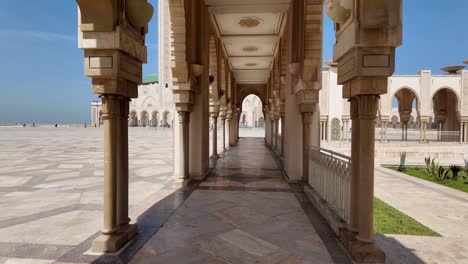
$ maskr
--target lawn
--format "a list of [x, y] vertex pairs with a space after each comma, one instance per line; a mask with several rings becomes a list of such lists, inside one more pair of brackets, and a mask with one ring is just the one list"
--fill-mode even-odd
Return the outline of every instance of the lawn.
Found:
[[402, 234], [406, 235], [427, 236], [441, 236], [441, 235], [418, 222], [412, 218], [406, 215], [377, 198], [374, 198], [374, 232], [382, 234]]
[[[467, 192], [468, 194], [468, 184], [466, 184], [464, 179], [460, 176], [458, 180], [457, 181], [451, 180], [453, 179], [448, 179], [441, 181], [439, 181], [425, 173], [424, 168], [418, 167], [406, 167], [407, 170], [404, 173], [408, 175], [412, 176], [429, 181], [455, 189], [460, 191]], [[397, 171], [398, 166], [389, 166], [388, 169], [391, 169]]]

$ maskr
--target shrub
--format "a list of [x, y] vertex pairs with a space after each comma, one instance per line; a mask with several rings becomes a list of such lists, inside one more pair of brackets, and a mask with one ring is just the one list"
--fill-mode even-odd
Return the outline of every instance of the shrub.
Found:
[[431, 159], [430, 157], [426, 158], [425, 159], [426, 168], [426, 172], [430, 177], [434, 177], [434, 176], [436, 169], [435, 158]]
[[441, 181], [442, 181], [449, 178], [449, 170], [444, 168], [443, 166], [438, 166], [437, 164], [435, 176], [436, 180]]
[[450, 171], [452, 172], [452, 179], [456, 181], [457, 179], [458, 181], [458, 175], [461, 170], [462, 172], [462, 167], [458, 165], [453, 164], [449, 166]]
[[398, 168], [398, 172], [399, 171], [401, 172], [406, 171], [406, 168], [405, 164], [406, 160], [406, 152], [402, 152], [400, 155], [400, 164]]

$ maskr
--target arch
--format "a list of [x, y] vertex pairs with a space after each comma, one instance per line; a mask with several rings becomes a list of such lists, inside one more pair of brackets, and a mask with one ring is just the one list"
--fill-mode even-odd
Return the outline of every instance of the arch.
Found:
[[157, 105], [156, 100], [153, 96], [149, 96], [147, 97], [146, 97], [143, 101], [141, 105], [141, 108], [146, 108], [154, 106], [152, 105]]
[[[440, 88], [436, 90], [432, 97], [434, 118], [437, 124], [440, 131], [448, 131], [459, 132], [459, 122], [458, 118], [460, 113], [459, 108], [459, 97], [455, 90], [451, 88], [445, 87], [447, 88]], [[441, 140], [444, 140], [444, 136], [442, 134]]]
[[238, 90], [237, 88], [238, 93], [239, 103], [242, 105], [243, 100], [248, 96], [251, 94], [255, 95], [259, 98], [262, 103], [263, 106], [265, 107], [267, 104], [266, 96], [264, 94], [265, 85], [238, 85]]
[[149, 125], [149, 119], [148, 112], [145, 110], [143, 110], [140, 114], [140, 126], [145, 127]]
[[167, 127], [171, 127], [172, 123], [172, 117], [170, 111], [166, 110], [163, 113], [162, 126]]
[[411, 92], [414, 96], [416, 100], [416, 109], [418, 112], [420, 111], [421, 103], [420, 95], [416, 92], [416, 90], [408, 86], [403, 86], [393, 91], [391, 98], [396, 97], [398, 100], [397, 94], [401, 92], [402, 91], [407, 90]]
[[450, 91], [455, 95], [457, 100], [456, 101], [456, 108], [459, 113], [461, 110], [460, 105], [461, 107], [461, 98], [459, 94], [454, 88], [447, 86], [442, 86], [438, 88], [434, 90], [435, 91], [431, 94], [432, 102], [433, 100], [435, 95], [439, 92], [445, 89], [446, 89]]
[[158, 125], [158, 113], [159, 115], [158, 110], [157, 112], [156, 110], [152, 112], [151, 115], [151, 126], [153, 127], [157, 127]]
[[339, 119], [337, 118], [333, 118], [331, 124], [331, 140], [334, 141], [339, 141], [341, 138], [341, 123]]
[[179, 83], [188, 82], [189, 76], [187, 58], [186, 52], [190, 49], [187, 46], [187, 38], [190, 33], [188, 29], [186, 18], [185, 11], [189, 10], [185, 5], [186, 1], [162, 1], [168, 4], [171, 20], [171, 29], [172, 33], [171, 35], [172, 39], [171, 43], [172, 73], [174, 83]]
[[132, 110], [129, 115], [129, 125], [133, 127], [139, 126], [138, 125], [138, 121], [137, 112], [134, 110]]

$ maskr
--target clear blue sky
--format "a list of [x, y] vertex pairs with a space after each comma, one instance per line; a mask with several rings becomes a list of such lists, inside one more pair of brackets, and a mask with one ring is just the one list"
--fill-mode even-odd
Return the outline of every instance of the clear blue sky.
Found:
[[[71, 0], [0, 0], [0, 48], [3, 56], [0, 65], [0, 90], [2, 99], [0, 103], [0, 123], [83, 123], [90, 121], [90, 101], [98, 99], [90, 91], [90, 80], [83, 75], [83, 52], [77, 48], [77, 9], [76, 2]], [[436, 73], [440, 73], [439, 68], [448, 65], [459, 64], [468, 59], [468, 33], [466, 35], [468, 7], [468, 0], [435, 1], [419, 0], [404, 0], [404, 44], [397, 51], [396, 74], [415, 74], [421, 69], [429, 69]], [[148, 51], [148, 65], [144, 66], [144, 75], [157, 73], [157, 12], [155, 12], [147, 37]], [[324, 34], [324, 60], [331, 59], [334, 36], [332, 23], [326, 18]], [[156, 8], [158, 0], [149, 0]]]

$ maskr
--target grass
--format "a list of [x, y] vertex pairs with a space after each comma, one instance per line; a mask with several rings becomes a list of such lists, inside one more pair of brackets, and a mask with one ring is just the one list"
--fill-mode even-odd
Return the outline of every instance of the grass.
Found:
[[[448, 187], [464, 192], [468, 193], [468, 185], [463, 178], [460, 174], [458, 181], [451, 180], [453, 179], [448, 179], [441, 181], [439, 181], [432, 177], [428, 175], [422, 167], [416, 167], [410, 166], [405, 168], [407, 169], [404, 173], [408, 175], [429, 181]], [[397, 171], [398, 166], [389, 166], [391, 167], [386, 167], [388, 168]]]
[[418, 222], [412, 218], [406, 215], [394, 208], [377, 198], [374, 198], [374, 232], [382, 234], [401, 234], [405, 235], [428, 236], [436, 236], [440, 237], [441, 235], [427, 227]]

